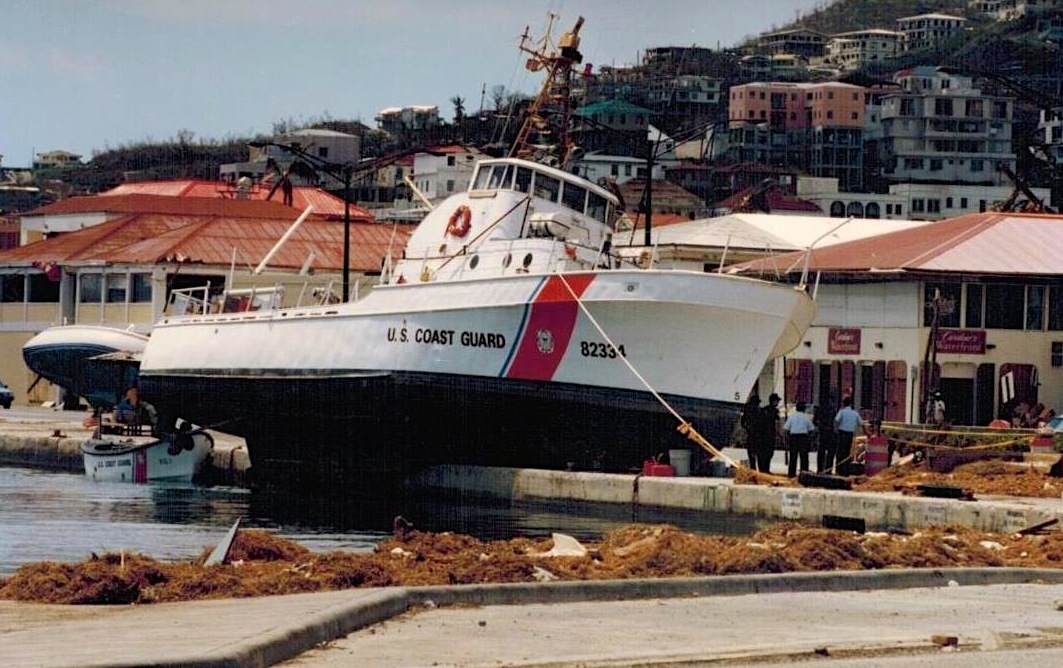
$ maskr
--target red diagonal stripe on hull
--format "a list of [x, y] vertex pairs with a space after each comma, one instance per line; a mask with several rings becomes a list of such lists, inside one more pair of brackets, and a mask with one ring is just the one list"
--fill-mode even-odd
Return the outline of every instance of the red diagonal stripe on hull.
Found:
[[551, 276], [535, 298], [528, 320], [516, 353], [505, 377], [532, 380], [548, 380], [552, 378], [563, 358], [579, 315], [579, 306], [572, 293], [580, 297], [594, 279], [593, 273], [562, 277], [558, 275]]
[[147, 482], [147, 453], [146, 449], [141, 449], [134, 452], [134, 471], [133, 471], [135, 483], [143, 483]]

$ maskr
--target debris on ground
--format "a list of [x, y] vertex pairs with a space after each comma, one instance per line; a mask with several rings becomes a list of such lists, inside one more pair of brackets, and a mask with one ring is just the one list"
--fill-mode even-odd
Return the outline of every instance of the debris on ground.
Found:
[[12, 577], [0, 581], [0, 598], [61, 604], [132, 604], [301, 593], [365, 587], [597, 580], [815, 571], [934, 567], [1063, 567], [1063, 533], [997, 535], [970, 529], [931, 528], [909, 535], [852, 532], [781, 522], [746, 537], [689, 534], [671, 525], [628, 525], [605, 534], [598, 543], [586, 543], [583, 555], [543, 557], [555, 547], [553, 539], [521, 537], [503, 541], [482, 541], [466, 535], [412, 531], [383, 541], [371, 552], [332, 551], [318, 553], [262, 530], [240, 530], [225, 565], [202, 566], [209, 549], [195, 562], [169, 563], [138, 554], [106, 554], [76, 563], [42, 562], [23, 566]]

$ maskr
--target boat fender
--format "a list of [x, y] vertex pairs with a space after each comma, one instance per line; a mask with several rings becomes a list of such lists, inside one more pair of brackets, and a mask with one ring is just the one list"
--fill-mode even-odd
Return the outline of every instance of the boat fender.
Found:
[[458, 237], [463, 237], [467, 235], [471, 227], [471, 211], [467, 205], [462, 204], [458, 206], [450, 216], [446, 230], [447, 234]]

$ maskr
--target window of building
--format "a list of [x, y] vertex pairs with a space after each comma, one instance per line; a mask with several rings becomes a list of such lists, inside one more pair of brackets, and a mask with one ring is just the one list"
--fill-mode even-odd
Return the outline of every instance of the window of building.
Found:
[[854, 112], [851, 112], [851, 120], [858, 120], [860, 114], [856, 111], [852, 111]]
[[993, 329], [1008, 329], [1019, 330], [1023, 329], [1025, 322], [1025, 309], [1026, 303], [1025, 286], [1018, 284], [987, 284], [985, 290], [985, 327]]
[[833, 110], [827, 110], [826, 113], [826, 118], [829, 119], [834, 119]]
[[925, 208], [925, 204], [923, 198], [914, 198], [911, 203], [911, 208], [914, 213], [919, 213], [924, 212]]
[[625, 176], [631, 176], [632, 174], [632, 165], [628, 164], [624, 164], [624, 172]]
[[60, 282], [51, 280], [44, 274], [28, 274], [29, 288], [29, 293], [27, 301], [35, 303], [59, 303]]
[[984, 171], [984, 161], [980, 159], [972, 159], [970, 162], [970, 171], [977, 172]]
[[1026, 324], [1025, 329], [1032, 331], [1042, 331], [1044, 328], [1044, 311], [1046, 286], [1042, 285], [1029, 285], [1026, 291]]
[[953, 100], [949, 98], [935, 98], [935, 115], [940, 116], [953, 116]]
[[21, 274], [7, 274], [0, 276], [0, 300], [4, 303], [23, 303], [25, 300], [25, 276]]
[[937, 159], [931, 158], [929, 164], [929, 171], [941, 171], [943, 168], [943, 163], [942, 159]]
[[895, 207], [895, 214], [899, 216], [904, 214], [903, 213], [903, 208], [901, 204], [896, 204]]
[[456, 156], [452, 155], [448, 155], [450, 156], [447, 156], [447, 166], [456, 166]]
[[1053, 284], [1049, 290], [1048, 297], [1048, 330], [1053, 331], [1063, 331], [1063, 284]]
[[81, 274], [79, 277], [79, 294], [78, 299], [80, 303], [99, 303], [102, 298], [102, 276], [99, 274]]
[[935, 198], [928, 198], [926, 201], [928, 213], [941, 213], [941, 203], [939, 199]]
[[926, 283], [924, 287], [924, 326], [929, 327], [933, 325], [934, 305], [935, 294], [939, 294], [941, 299], [938, 304], [938, 319], [937, 323], [939, 327], [960, 327], [960, 298], [962, 290], [962, 285], [958, 283]]
[[128, 276], [125, 274], [108, 274], [105, 276], [106, 290], [105, 294], [107, 303], [125, 303], [128, 284]]
[[945, 206], [948, 210], [953, 208], [953, 198], [951, 197], [947, 197], [945, 201]]
[[984, 285], [971, 283], [966, 286], [967, 294], [965, 306], [965, 315], [964, 322], [966, 328], [982, 328], [984, 324], [983, 313], [984, 315]]
[[132, 291], [131, 302], [140, 303], [151, 302], [151, 274], [147, 273], [137, 273], [131, 275]]
[[963, 209], [967, 209], [968, 207], [968, 200], [966, 197], [962, 197], [961, 199], [960, 197], [960, 208]]

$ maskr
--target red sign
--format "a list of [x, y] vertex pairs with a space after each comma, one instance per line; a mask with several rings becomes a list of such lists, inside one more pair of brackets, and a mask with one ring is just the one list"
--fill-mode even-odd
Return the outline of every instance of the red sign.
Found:
[[858, 328], [829, 328], [828, 333], [828, 354], [859, 354], [861, 351], [861, 330]]
[[982, 330], [956, 329], [938, 329], [935, 348], [936, 353], [955, 354], [986, 354], [986, 332]]

